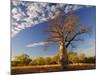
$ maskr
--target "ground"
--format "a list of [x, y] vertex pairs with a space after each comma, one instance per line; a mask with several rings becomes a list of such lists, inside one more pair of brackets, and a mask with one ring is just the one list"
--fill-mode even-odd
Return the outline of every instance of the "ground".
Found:
[[22, 74], [33, 73], [37, 73], [50, 72], [64, 71], [68, 71], [79, 70], [84, 70], [95, 69], [96, 67], [96, 65], [94, 64], [72, 64], [66, 65], [66, 69], [62, 69], [61, 65], [55, 64], [53, 65], [48, 65], [34, 66], [22, 66], [12, 67], [12, 75], [18, 74]]

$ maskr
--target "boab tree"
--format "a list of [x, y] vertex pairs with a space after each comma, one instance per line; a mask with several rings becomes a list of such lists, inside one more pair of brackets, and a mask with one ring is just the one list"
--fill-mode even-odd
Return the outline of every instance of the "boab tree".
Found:
[[76, 42], [82, 40], [79, 36], [80, 35], [90, 32], [90, 28], [85, 25], [78, 24], [80, 23], [78, 22], [79, 20], [78, 16], [77, 16], [73, 14], [67, 14], [69, 15], [61, 14], [62, 13], [58, 14], [57, 17], [56, 15], [54, 19], [48, 21], [48, 27], [47, 32], [49, 32], [49, 36], [47, 41], [50, 42], [55, 42], [59, 45], [60, 53], [59, 52], [60, 59], [60, 63], [63, 67], [67, 62], [67, 60], [65, 54], [66, 56], [65, 52], [66, 54], [65, 50], [66, 52], [69, 46], [70, 46], [74, 47], [73, 42]]

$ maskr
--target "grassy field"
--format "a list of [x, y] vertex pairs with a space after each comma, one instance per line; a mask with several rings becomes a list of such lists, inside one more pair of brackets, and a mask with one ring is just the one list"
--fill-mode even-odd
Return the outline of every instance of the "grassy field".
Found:
[[48, 65], [34, 66], [22, 66], [12, 67], [12, 75], [18, 74], [22, 74], [33, 73], [37, 73], [50, 72], [63, 71], [67, 71], [80, 70], [84, 70], [95, 69], [96, 67], [96, 65], [94, 64], [72, 64], [66, 65], [66, 69], [62, 69], [61, 65], [55, 64], [53, 65]]

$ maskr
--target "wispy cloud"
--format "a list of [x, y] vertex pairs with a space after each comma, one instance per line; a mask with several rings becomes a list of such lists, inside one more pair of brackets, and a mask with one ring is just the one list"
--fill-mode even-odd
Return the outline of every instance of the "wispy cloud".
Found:
[[12, 20], [11, 18], [12, 24], [12, 37], [13, 37], [17, 34], [22, 30], [27, 28], [28, 27], [34, 26], [40, 23], [48, 20], [49, 19], [53, 19], [59, 12], [63, 12], [67, 14], [70, 10], [71, 8], [74, 12], [75, 11], [83, 7], [84, 6], [79, 5], [75, 5], [61, 4], [52, 4], [52, 5], [49, 3], [45, 3], [39, 2], [41, 3], [36, 2], [32, 2], [18, 1], [13, 0], [12, 2], [12, 6], [11, 13], [12, 15], [11, 16]]
[[49, 43], [47, 42], [37, 42], [39, 43], [35, 43], [27, 45], [26, 47], [34, 47], [43, 46]]

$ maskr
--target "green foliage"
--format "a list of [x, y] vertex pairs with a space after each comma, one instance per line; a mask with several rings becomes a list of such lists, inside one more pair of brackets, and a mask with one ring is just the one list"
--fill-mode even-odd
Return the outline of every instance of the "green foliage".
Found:
[[19, 62], [14, 60], [12, 62], [11, 60], [11, 65], [14, 66], [18, 66], [19, 64]]
[[49, 57], [45, 57], [45, 63], [46, 65], [53, 64], [53, 58]]
[[83, 54], [81, 54], [77, 57], [79, 58], [79, 62], [81, 63], [85, 63], [85, 58], [87, 57]]
[[15, 56], [15, 58], [12, 62], [12, 65], [15, 66], [21, 66], [28, 65], [31, 60], [29, 56], [26, 54], [21, 54], [23, 55]]
[[86, 57], [85, 54], [82, 54], [78, 55], [77, 53], [73, 52], [69, 52], [68, 55], [68, 60], [69, 64], [72, 63], [92, 63], [92, 64], [96, 62], [96, 60], [95, 56], [93, 57]]
[[77, 53], [73, 52], [69, 52], [68, 55], [68, 62], [71, 63], [78, 63], [79, 59]]
[[[30, 57], [28, 55], [24, 54], [17, 56], [13, 59], [15, 60], [12, 60], [11, 65], [14, 66], [25, 66], [29, 65], [33, 66], [40, 65], [47, 65], [56, 64], [60, 64], [60, 59], [59, 54], [56, 55], [52, 57], [41, 57], [30, 59]], [[96, 62], [96, 57], [95, 56], [93, 57], [87, 57], [83, 54], [78, 55], [77, 53], [73, 52], [69, 52], [65, 54], [67, 55], [65, 56], [67, 60], [67, 62], [64, 63], [67, 63], [68, 62], [68, 64], [81, 63], [88, 63], [92, 64]]]
[[39, 57], [37, 58], [32, 60], [29, 64], [30, 65], [46, 65], [55, 64], [55, 63], [52, 57]]
[[35, 59], [31, 59], [33, 60], [28, 64], [31, 65], [45, 65], [46, 61], [45, 62], [45, 58], [41, 57], [39, 57]]
[[60, 62], [60, 59], [59, 54], [58, 54], [54, 56], [53, 59], [54, 63], [56, 64], [60, 64], [59, 60]]
[[96, 63], [96, 57], [95, 56], [93, 57], [89, 57], [85, 58], [85, 63]]

